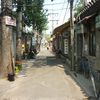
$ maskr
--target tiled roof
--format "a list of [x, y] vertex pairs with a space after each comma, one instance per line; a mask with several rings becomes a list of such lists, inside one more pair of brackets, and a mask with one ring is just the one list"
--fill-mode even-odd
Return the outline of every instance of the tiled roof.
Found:
[[65, 23], [60, 26], [58, 26], [58, 27], [54, 29], [52, 36], [56, 34], [60, 34], [62, 30], [68, 27], [70, 27], [70, 21], [69, 21]]
[[93, 1], [89, 2], [79, 14], [76, 19], [77, 21], [84, 20], [82, 19], [88, 16], [92, 15], [99, 11], [100, 11], [100, 0], [91, 0]]

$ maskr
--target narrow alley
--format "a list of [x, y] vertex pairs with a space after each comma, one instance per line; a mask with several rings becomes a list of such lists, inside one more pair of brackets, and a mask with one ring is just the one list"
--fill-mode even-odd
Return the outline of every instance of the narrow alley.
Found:
[[100, 100], [100, 0], [0, 0], [0, 100]]
[[23, 75], [21, 74], [17, 76], [16, 77], [16, 81], [10, 82], [4, 79], [0, 80], [0, 100], [87, 100], [86, 94], [84, 92], [78, 85], [71, 77], [68, 73], [65, 73], [64, 69], [63, 64], [60, 59], [56, 58], [52, 53], [50, 50], [46, 50], [46, 48], [43, 48], [39, 54], [37, 55], [36, 59], [28, 60], [29, 61], [24, 61], [23, 66]]

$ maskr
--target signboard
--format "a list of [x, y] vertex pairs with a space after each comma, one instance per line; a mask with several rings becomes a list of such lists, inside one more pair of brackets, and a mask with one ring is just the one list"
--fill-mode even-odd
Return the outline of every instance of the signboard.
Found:
[[16, 26], [16, 19], [12, 19], [10, 16], [6, 16], [4, 17], [5, 19], [5, 24], [8, 25], [12, 26]]
[[64, 54], [68, 54], [68, 39], [64, 39]]

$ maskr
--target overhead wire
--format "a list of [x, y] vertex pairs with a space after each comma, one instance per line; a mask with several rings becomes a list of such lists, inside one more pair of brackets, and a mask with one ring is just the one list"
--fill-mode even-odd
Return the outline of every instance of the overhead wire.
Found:
[[[64, 0], [64, 2], [62, 6], [62, 8], [60, 12], [60, 15], [58, 19], [61, 19], [60, 18], [62, 14], [62, 10], [64, 9], [64, 7], [66, 0]], [[59, 21], [60, 21], [61, 20], [59, 20]]]
[[[68, 9], [66, 8], [61, 9], [63, 8], [59, 9], [43, 9], [46, 10], [51, 10], [56, 11]], [[61, 14], [61, 13], [60, 12], [60, 14]]]
[[64, 2], [58, 2], [60, 3], [56, 3], [50, 4], [52, 3], [48, 4], [44, 4], [44, 6], [54, 5], [58, 5], [66, 3]]
[[[64, 22], [67, 11], [68, 10], [69, 2], [68, 3], [65, 14], [63, 19], [63, 23]], [[79, 1], [80, 0], [77, 0], [74, 5], [74, 9], [76, 7]]]
[[[66, 0], [63, 2], [56, 3], [50, 4], [52, 3], [45, 4], [42, 6], [48, 6], [55, 5], [59, 5], [63, 4], [64, 5]], [[32, 4], [27, 4], [29, 5], [25, 5], [28, 6], [32, 6]], [[2, 2], [5, 3], [8, 1], [6, 0], [4, 1]], [[6, 6], [12, 6], [14, 4], [10, 5], [6, 4], [8, 5]], [[79, 0], [76, 1], [78, 2]], [[21, 6], [23, 5], [18, 5]]]
[[68, 1], [67, 6], [64, 17], [63, 18], [63, 22], [64, 22], [66, 15], [68, 9], [69, 3]]
[[[50, 4], [52, 3], [45, 4], [42, 6], [47, 6], [56, 5], [60, 5], [65, 3], [63, 2], [58, 2], [60, 3], [56, 3]], [[29, 5], [25, 5], [28, 6], [32, 6], [32, 4], [27, 4]], [[9, 6], [12, 6], [14, 4], [10, 5], [6, 4]], [[4, 3], [8, 1], [6, 0], [5, 1]], [[20, 6], [22, 6], [21, 4]]]
[[80, 0], [77, 0], [74, 5], [74, 9], [76, 7]]

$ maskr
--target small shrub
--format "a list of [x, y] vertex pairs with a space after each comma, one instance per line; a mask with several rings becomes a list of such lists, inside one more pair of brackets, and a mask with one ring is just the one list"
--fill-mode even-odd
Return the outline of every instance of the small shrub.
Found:
[[22, 65], [16, 65], [15, 68], [15, 72], [18, 73], [22, 70]]

